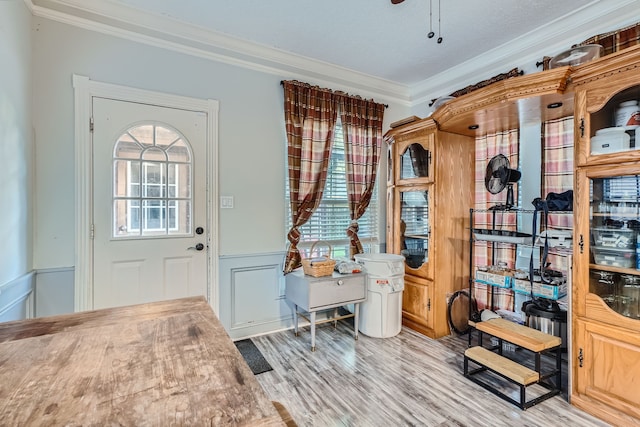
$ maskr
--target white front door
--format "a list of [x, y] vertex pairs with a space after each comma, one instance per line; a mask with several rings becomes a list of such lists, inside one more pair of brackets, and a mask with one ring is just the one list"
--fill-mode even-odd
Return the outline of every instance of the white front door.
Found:
[[93, 123], [93, 308], [96, 309], [198, 295], [209, 297], [207, 282], [210, 232], [207, 228], [206, 184], [207, 180], [207, 117], [205, 113], [132, 102], [92, 97]]

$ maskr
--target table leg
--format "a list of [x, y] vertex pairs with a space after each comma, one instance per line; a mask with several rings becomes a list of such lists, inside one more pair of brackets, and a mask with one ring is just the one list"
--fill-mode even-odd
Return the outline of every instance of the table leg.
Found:
[[359, 303], [355, 303], [354, 306], [354, 330], [355, 340], [358, 340], [358, 330], [359, 308], [360, 304]]
[[297, 336], [299, 335], [298, 324], [298, 308], [297, 304], [294, 304], [294, 335]]
[[334, 329], [338, 328], [337, 327], [337, 326], [338, 308], [334, 308], [333, 316], [334, 320], [333, 322], [334, 324]]
[[316, 350], [315, 341], [316, 320], [316, 313], [317, 312], [314, 311], [310, 312], [310, 318], [311, 338], [311, 350], [312, 352]]

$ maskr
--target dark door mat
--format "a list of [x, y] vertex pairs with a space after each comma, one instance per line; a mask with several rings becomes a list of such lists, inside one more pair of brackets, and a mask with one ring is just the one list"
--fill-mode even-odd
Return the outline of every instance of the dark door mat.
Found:
[[256, 375], [273, 370], [271, 366], [263, 356], [260, 351], [250, 339], [244, 339], [234, 343], [254, 374]]

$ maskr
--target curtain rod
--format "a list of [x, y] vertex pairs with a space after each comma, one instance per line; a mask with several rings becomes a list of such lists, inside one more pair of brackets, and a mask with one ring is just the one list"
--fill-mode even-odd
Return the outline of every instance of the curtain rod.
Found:
[[[321, 87], [321, 90], [330, 91], [328, 92], [334, 93], [336, 93], [335, 92], [329, 89], [322, 89]], [[280, 82], [281, 86], [284, 86], [284, 80], [281, 80]], [[387, 108], [390, 106], [387, 104], [383, 104], [384, 107]], [[351, 95], [346, 94], [342, 96], [353, 96]]]

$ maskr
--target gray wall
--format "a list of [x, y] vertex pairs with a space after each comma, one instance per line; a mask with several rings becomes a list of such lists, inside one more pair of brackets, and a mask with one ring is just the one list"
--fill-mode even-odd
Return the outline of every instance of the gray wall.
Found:
[[3, 162], [0, 171], [0, 320], [10, 320], [26, 316], [27, 310], [25, 303], [32, 285], [33, 217], [34, 206], [33, 201], [33, 152], [31, 90], [32, 71], [31, 54], [31, 15], [22, 0], [0, 1], [0, 63], [2, 67], [0, 74], [0, 158]]
[[[218, 166], [219, 196], [234, 196], [234, 208], [219, 210], [220, 298], [220, 314], [227, 329], [240, 328], [238, 334], [263, 333], [265, 328], [250, 329], [247, 325], [282, 324], [281, 266], [270, 268], [266, 276], [259, 274], [266, 258], [270, 264], [281, 264], [286, 246], [284, 182], [286, 166], [282, 87], [279, 81], [297, 77], [289, 75], [276, 75], [226, 64], [83, 29], [41, 18], [34, 18], [33, 34], [34, 58], [34, 89], [37, 101], [34, 108], [36, 133], [37, 203], [47, 209], [39, 209], [36, 215], [35, 268], [48, 271], [46, 283], [39, 280], [37, 306], [47, 314], [57, 311], [43, 301], [57, 301], [61, 311], [73, 305], [73, 294], [68, 281], [74, 278], [67, 270], [74, 262], [74, 116], [72, 74], [81, 74], [93, 80], [161, 92], [219, 101], [219, 153]], [[408, 108], [382, 99], [376, 100], [390, 104], [385, 114], [385, 125], [408, 115]], [[380, 237], [384, 240], [384, 215], [380, 220]], [[380, 186], [380, 200], [386, 200], [384, 186]], [[242, 274], [233, 269], [235, 264], [242, 265]]]

